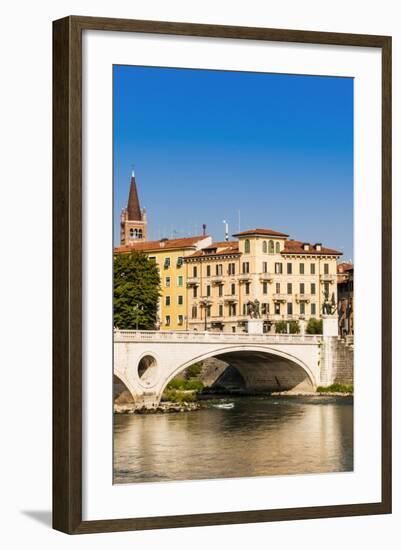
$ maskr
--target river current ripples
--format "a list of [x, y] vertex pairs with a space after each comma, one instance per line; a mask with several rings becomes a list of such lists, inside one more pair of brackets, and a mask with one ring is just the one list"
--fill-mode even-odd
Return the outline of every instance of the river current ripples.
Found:
[[234, 408], [222, 409], [211, 406], [197, 411], [167, 414], [133, 415], [115, 414], [114, 419], [114, 483], [128, 483], [226, 478], [353, 471], [353, 397], [275, 397], [242, 397], [226, 400], [234, 403]]

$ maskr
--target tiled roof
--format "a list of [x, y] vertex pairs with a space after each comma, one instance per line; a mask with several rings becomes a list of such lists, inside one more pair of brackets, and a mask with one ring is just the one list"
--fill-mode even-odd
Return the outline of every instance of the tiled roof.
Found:
[[[232, 245], [224, 248], [217, 247], [216, 252], [210, 253], [205, 254], [205, 250], [208, 250], [214, 246], [205, 247], [186, 257], [189, 259], [200, 257], [209, 257], [225, 255], [230, 254], [239, 254], [238, 242], [232, 242]], [[225, 242], [226, 245], [231, 243]]]
[[257, 229], [253, 229], [237, 233], [233, 235], [234, 237], [243, 236], [260, 235], [264, 236], [283, 237], [288, 237], [289, 235], [285, 233], [280, 232], [269, 229], [263, 228], [255, 228]]
[[283, 254], [298, 254], [325, 255], [335, 255], [337, 256], [342, 255], [342, 252], [332, 249], [321, 246], [319, 251], [316, 249], [316, 245], [309, 244], [309, 250], [304, 249], [304, 244], [302, 241], [288, 240], [285, 243], [284, 249], [280, 252]]
[[345, 273], [349, 271], [353, 270], [354, 267], [352, 263], [346, 262], [341, 263], [337, 264], [337, 273]]
[[213, 242], [209, 245], [202, 248], [204, 249], [219, 248], [229, 247], [227, 246], [232, 246], [233, 244], [238, 246], [238, 241], [223, 241], [219, 242]]
[[143, 241], [139, 240], [126, 245], [119, 246], [114, 249], [114, 253], [127, 253], [133, 250], [140, 250], [148, 252], [152, 251], [176, 249], [193, 248], [200, 241], [208, 237], [202, 235], [200, 236], [188, 237], [184, 238], [160, 240], [154, 241]]

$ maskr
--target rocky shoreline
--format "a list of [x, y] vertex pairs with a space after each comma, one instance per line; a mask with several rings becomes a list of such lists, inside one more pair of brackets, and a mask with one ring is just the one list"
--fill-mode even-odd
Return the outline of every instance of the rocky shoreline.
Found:
[[[227, 394], [223, 396], [219, 395], [210, 394], [196, 401], [176, 403], [171, 401], [163, 401], [155, 409], [136, 408], [134, 403], [114, 404], [114, 413], [119, 414], [147, 414], [191, 412], [210, 407], [212, 405], [226, 402], [234, 397], [238, 397], [238, 394], [234, 395]], [[353, 394], [349, 392], [298, 392], [285, 391], [281, 392], [273, 392], [265, 397], [327, 397], [353, 397]], [[254, 397], [258, 395], [250, 395]]]
[[205, 407], [200, 402], [196, 401], [197, 402], [184, 402], [180, 403], [168, 402], [161, 402], [157, 407], [153, 409], [137, 408], [132, 404], [126, 404], [114, 405], [114, 413], [119, 414], [146, 414], [167, 413], [171, 413], [188, 412], [198, 410]]

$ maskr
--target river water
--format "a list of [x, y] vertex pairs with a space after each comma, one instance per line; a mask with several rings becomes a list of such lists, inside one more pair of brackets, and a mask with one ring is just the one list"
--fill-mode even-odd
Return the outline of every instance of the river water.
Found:
[[224, 478], [349, 471], [353, 470], [353, 397], [281, 397], [242, 397], [228, 400], [236, 405], [231, 409], [219, 409], [212, 406], [197, 411], [167, 414], [135, 415], [116, 414], [114, 418], [114, 483], [153, 482], [158, 481]]

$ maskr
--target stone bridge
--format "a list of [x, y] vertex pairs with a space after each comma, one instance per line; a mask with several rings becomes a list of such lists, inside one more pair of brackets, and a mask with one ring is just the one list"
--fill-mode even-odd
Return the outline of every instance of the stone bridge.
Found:
[[126, 387], [132, 395], [137, 407], [153, 408], [157, 406], [168, 382], [194, 363], [212, 357], [222, 360], [237, 368], [244, 380], [247, 389], [251, 391], [282, 391], [286, 390], [313, 391], [320, 385], [327, 385], [331, 383], [325, 348], [332, 336], [313, 335], [225, 333], [182, 331], [134, 331], [114, 330], [114, 374]]

